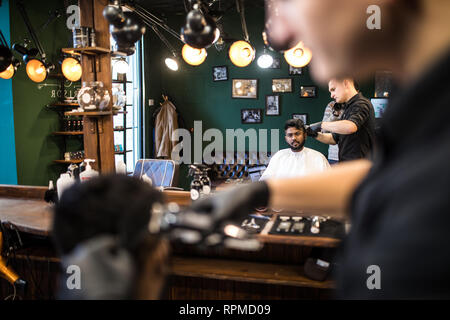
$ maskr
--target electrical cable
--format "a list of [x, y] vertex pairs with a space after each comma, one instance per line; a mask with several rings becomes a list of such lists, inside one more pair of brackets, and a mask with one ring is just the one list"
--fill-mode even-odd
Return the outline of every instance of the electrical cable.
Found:
[[247, 26], [245, 18], [245, 9], [243, 4], [243, 0], [236, 0], [236, 4], [237, 10], [240, 15], [242, 28], [244, 35], [244, 40], [247, 42], [249, 42], [249, 36], [247, 28]]
[[142, 19], [147, 20], [151, 23], [152, 23], [163, 29], [170, 34], [179, 40], [182, 41], [179, 34], [172, 29], [164, 23], [164, 21], [154, 15], [141, 6], [139, 5], [132, 6], [128, 4], [126, 4], [123, 6], [139, 15]]

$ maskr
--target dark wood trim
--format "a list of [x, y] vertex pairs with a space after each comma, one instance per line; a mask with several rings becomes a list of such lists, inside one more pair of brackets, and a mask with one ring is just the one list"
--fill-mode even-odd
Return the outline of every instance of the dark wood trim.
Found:
[[44, 199], [44, 195], [48, 188], [43, 186], [33, 186], [13, 185], [0, 185], [0, 197], [13, 198], [19, 198], [40, 199]]

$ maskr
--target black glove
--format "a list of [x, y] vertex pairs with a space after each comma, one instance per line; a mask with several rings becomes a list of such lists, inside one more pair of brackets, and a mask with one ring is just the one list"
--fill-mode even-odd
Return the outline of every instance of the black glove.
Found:
[[253, 212], [254, 208], [267, 206], [269, 201], [269, 189], [267, 183], [263, 181], [253, 183], [233, 188], [194, 203], [189, 209], [198, 213], [203, 213], [210, 214], [217, 225], [226, 220], [232, 220], [245, 218], [248, 214]]
[[322, 122], [318, 122], [316, 123], [310, 124], [309, 126], [305, 126], [307, 136], [309, 136], [315, 138], [318, 136], [318, 132], [322, 131], [321, 130], [321, 128]]

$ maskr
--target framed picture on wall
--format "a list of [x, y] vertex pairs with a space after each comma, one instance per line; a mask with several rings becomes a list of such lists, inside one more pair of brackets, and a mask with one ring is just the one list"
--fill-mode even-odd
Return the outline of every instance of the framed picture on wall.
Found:
[[313, 98], [317, 97], [317, 87], [315, 86], [301, 86], [300, 89], [300, 97], [303, 98]]
[[289, 65], [289, 75], [302, 75], [303, 73], [303, 68], [301, 67], [297, 68], [295, 67], [291, 67], [293, 66]]
[[258, 94], [257, 90], [258, 80], [256, 79], [232, 79], [232, 98], [258, 99], [257, 98], [257, 94]]
[[293, 114], [292, 115], [292, 119], [298, 119], [302, 120], [305, 125], [308, 124], [308, 114], [306, 113], [295, 113]]
[[224, 81], [228, 80], [228, 71], [227, 66], [215, 66], [211, 69], [213, 69], [213, 81]]
[[282, 79], [272, 79], [272, 91], [281, 93], [284, 92], [292, 92], [292, 79], [290, 78], [286, 78]]
[[278, 95], [266, 95], [266, 109], [265, 114], [269, 116], [279, 116], [280, 114], [280, 96]]
[[242, 109], [241, 112], [241, 122], [244, 124], [249, 124], [262, 123], [262, 109]]

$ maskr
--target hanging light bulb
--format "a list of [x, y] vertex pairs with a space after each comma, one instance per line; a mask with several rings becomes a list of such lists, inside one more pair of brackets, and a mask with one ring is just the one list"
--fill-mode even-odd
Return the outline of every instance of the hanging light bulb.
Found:
[[254, 60], [255, 56], [255, 51], [253, 47], [248, 42], [241, 40], [234, 42], [231, 46], [229, 50], [229, 57], [232, 63], [236, 66], [241, 67], [245, 67], [247, 66]]
[[49, 71], [45, 65], [41, 60], [37, 59], [33, 59], [29, 60], [26, 66], [26, 72], [29, 78], [33, 81], [38, 83], [43, 81], [45, 80], [47, 76]]
[[63, 61], [61, 67], [63, 75], [69, 80], [73, 82], [79, 81], [82, 75], [82, 68], [79, 60], [73, 57], [66, 57]]
[[127, 62], [124, 58], [121, 58], [115, 62], [113, 67], [115, 71], [116, 72], [121, 74], [125, 74], [128, 72], [129, 66]]
[[187, 44], [185, 44], [182, 49], [182, 56], [185, 62], [191, 65], [196, 66], [200, 65], [201, 64], [205, 61], [207, 54], [206, 50], [204, 48], [202, 49], [197, 49], [192, 47]]
[[174, 57], [170, 57], [165, 59], [165, 63], [166, 65], [170, 70], [177, 71], [179, 68], [177, 59]]
[[306, 66], [311, 60], [312, 56], [312, 52], [307, 48], [303, 45], [303, 42], [299, 42], [296, 46], [286, 51], [285, 51], [284, 55], [285, 59], [288, 63], [290, 65], [297, 68]]
[[262, 55], [258, 58], [257, 63], [260, 68], [266, 68], [270, 67], [273, 63], [273, 57], [267, 53], [266, 49], [264, 47], [264, 51]]
[[14, 68], [12, 64], [10, 64], [5, 71], [1, 72], [0, 74], [0, 78], [7, 79], [11, 79], [14, 74]]
[[0, 78], [5, 79], [11, 79], [14, 75], [21, 63], [20, 62], [20, 61], [14, 58], [13, 59], [12, 63], [8, 66], [6, 70], [0, 73]]

